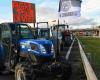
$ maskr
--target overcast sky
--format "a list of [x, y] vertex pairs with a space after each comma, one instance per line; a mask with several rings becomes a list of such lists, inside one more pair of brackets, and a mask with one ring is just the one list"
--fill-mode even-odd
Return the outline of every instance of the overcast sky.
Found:
[[[81, 17], [80, 17], [76, 19], [67, 19], [67, 22], [73, 26], [73, 25], [78, 27], [75, 28], [81, 27], [79, 28], [83, 28], [83, 26], [85, 27], [89, 27], [91, 25], [100, 24], [100, 0], [83, 0], [82, 2], [81, 13]], [[47, 21], [52, 22], [50, 21], [54, 20], [58, 18], [58, 8], [59, 0], [17, 0], [20, 1], [31, 2], [36, 4], [36, 13], [37, 21]], [[10, 21], [11, 23], [12, 19], [12, 0], [0, 0], [0, 22], [8, 22]]]

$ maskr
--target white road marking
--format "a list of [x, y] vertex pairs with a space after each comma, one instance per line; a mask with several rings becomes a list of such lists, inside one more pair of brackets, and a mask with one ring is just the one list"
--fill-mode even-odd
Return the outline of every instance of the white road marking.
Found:
[[69, 50], [67, 52], [66, 56], [66, 60], [68, 60], [70, 54], [75, 40], [74, 38], [73, 41], [70, 47], [69, 46]]

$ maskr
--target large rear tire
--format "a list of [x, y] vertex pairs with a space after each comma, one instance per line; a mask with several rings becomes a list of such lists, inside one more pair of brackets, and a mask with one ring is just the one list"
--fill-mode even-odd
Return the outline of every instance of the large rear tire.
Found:
[[[34, 75], [31, 75], [31, 73], [30, 69], [26, 66], [22, 64], [18, 64], [15, 68], [15, 80], [36, 80], [36, 79]], [[32, 77], [34, 76], [34, 78]]]

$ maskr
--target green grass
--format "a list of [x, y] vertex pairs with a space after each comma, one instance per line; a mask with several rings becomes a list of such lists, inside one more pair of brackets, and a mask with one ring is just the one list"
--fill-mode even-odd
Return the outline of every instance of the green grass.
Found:
[[87, 52], [87, 56], [89, 52], [89, 56], [88, 56], [91, 64], [93, 68], [99, 79], [100, 80], [100, 39], [99, 38], [85, 37], [78, 37], [81, 42], [83, 45], [83, 47], [85, 51], [86, 54]]

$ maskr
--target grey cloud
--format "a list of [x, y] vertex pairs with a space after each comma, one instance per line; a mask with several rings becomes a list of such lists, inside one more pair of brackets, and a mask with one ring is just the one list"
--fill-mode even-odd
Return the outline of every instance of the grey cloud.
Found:
[[[37, 12], [37, 19], [40, 21], [44, 20], [47, 21], [52, 20], [50, 21], [54, 20], [57, 20], [58, 18], [58, 14], [56, 9], [55, 8], [47, 7], [39, 7], [37, 10], [38, 14]], [[89, 18], [82, 17], [78, 18], [71, 18], [73, 19], [68, 18], [70, 19], [66, 18], [64, 19], [69, 23], [67, 24], [74, 25], [89, 25], [96, 24], [96, 23], [93, 18]]]
[[42, 7], [38, 8], [38, 9], [37, 13], [38, 11], [37, 16], [39, 19], [43, 19], [48, 20], [57, 18], [57, 10], [55, 8], [45, 7]]
[[68, 22], [67, 20], [68, 24], [73, 25], [89, 25], [96, 24], [96, 23], [93, 18], [92, 20], [91, 18], [89, 19], [81, 17], [77, 19], [72, 19], [70, 20], [69, 18]]

